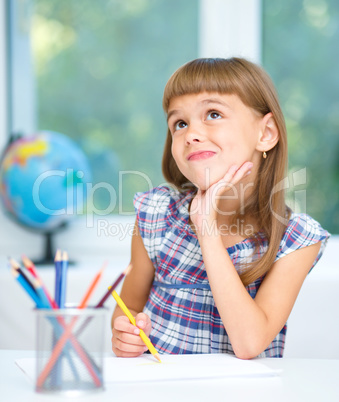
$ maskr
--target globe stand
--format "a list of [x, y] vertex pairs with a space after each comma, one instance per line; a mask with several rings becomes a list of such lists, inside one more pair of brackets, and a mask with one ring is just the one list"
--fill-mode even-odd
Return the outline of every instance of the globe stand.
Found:
[[44, 235], [45, 239], [43, 240], [45, 241], [44, 248], [44, 254], [42, 258], [33, 262], [36, 266], [43, 265], [47, 265], [54, 264], [55, 250], [54, 252], [53, 241], [53, 233], [51, 232], [46, 232]]
[[[56, 253], [55, 248], [53, 245], [53, 236], [54, 232], [48, 232], [44, 233], [45, 240], [44, 248], [43, 257], [40, 259], [33, 261], [34, 265], [38, 266], [45, 265], [54, 265], [55, 253]], [[74, 262], [75, 261], [69, 261], [68, 264], [73, 266]]]

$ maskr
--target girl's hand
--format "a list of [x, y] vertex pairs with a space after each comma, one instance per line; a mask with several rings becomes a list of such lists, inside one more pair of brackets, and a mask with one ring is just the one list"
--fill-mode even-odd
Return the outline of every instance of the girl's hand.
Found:
[[191, 220], [199, 236], [205, 224], [209, 230], [215, 225], [218, 212], [218, 207], [220, 196], [224, 194], [250, 173], [254, 163], [246, 162], [239, 167], [235, 165], [231, 166], [223, 178], [216, 183], [212, 185], [206, 190], [203, 191], [199, 189], [191, 204], [190, 215]]
[[145, 313], [138, 313], [135, 318], [137, 326], [132, 325], [127, 317], [122, 315], [118, 317], [114, 320], [112, 332], [112, 349], [116, 356], [121, 357], [136, 357], [141, 355], [149, 349], [146, 346], [139, 335], [141, 328], [148, 337], [151, 330], [151, 320]]

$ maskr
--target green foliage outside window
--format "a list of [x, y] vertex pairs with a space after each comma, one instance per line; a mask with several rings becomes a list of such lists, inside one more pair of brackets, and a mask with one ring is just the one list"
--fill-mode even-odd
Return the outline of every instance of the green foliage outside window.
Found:
[[[134, 193], [163, 182], [160, 166], [166, 128], [161, 102], [164, 85], [174, 70], [187, 61], [198, 57], [198, 0], [34, 0], [31, 36], [36, 78], [39, 129], [48, 129], [65, 133], [77, 141], [87, 153], [93, 169], [93, 183], [105, 183], [115, 191], [117, 199], [103, 187], [95, 192], [94, 208], [103, 210], [107, 208], [112, 212], [133, 211], [132, 200]], [[292, 206], [310, 214], [332, 233], [339, 233], [339, 76], [338, 72], [339, 4], [336, 0], [263, 0], [263, 65], [277, 86], [289, 133], [289, 160]], [[125, 175], [119, 181], [119, 172], [134, 171]]]
[[307, 186], [295, 187], [295, 191], [305, 189], [306, 196], [304, 212], [308, 213], [319, 221], [328, 230], [333, 233], [339, 233], [339, 76], [338, 72], [339, 60], [339, 2], [335, 0], [284, 0], [263, 0], [263, 65], [270, 74], [277, 87], [287, 123], [290, 156], [289, 165], [291, 174], [306, 167]]
[[[77, 141], [88, 155], [93, 171], [93, 183], [99, 184], [94, 195], [94, 209], [112, 212], [133, 211], [132, 201], [134, 193], [163, 183], [161, 171], [161, 159], [166, 132], [166, 124], [161, 104], [163, 89], [170, 75], [182, 64], [197, 57], [198, 25], [198, 0], [192, 0], [46, 0], [35, 0], [32, 15], [31, 35], [37, 93], [38, 117], [38, 127], [64, 133]], [[125, 173], [119, 181], [119, 171], [137, 171], [134, 173]]]

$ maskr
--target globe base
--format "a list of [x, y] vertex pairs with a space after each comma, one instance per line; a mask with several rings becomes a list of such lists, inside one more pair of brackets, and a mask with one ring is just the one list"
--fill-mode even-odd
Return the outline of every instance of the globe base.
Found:
[[[53, 232], [48, 232], [44, 233], [45, 238], [45, 242], [44, 247], [43, 256], [41, 259], [35, 260], [33, 261], [34, 265], [39, 266], [50, 265], [54, 265], [54, 260], [56, 252], [55, 248], [53, 244]], [[73, 261], [69, 261], [68, 263], [69, 265], [73, 265], [76, 263]]]

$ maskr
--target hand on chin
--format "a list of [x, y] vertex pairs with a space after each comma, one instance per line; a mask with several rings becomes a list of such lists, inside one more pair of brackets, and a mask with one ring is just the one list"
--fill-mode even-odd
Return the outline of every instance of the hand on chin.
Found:
[[214, 185], [223, 180], [228, 171], [228, 168], [227, 170], [223, 169], [222, 171], [217, 171], [207, 170], [204, 172], [200, 174], [196, 174], [194, 178], [191, 181], [195, 186], [199, 190], [203, 192], [207, 191], [210, 188]]

